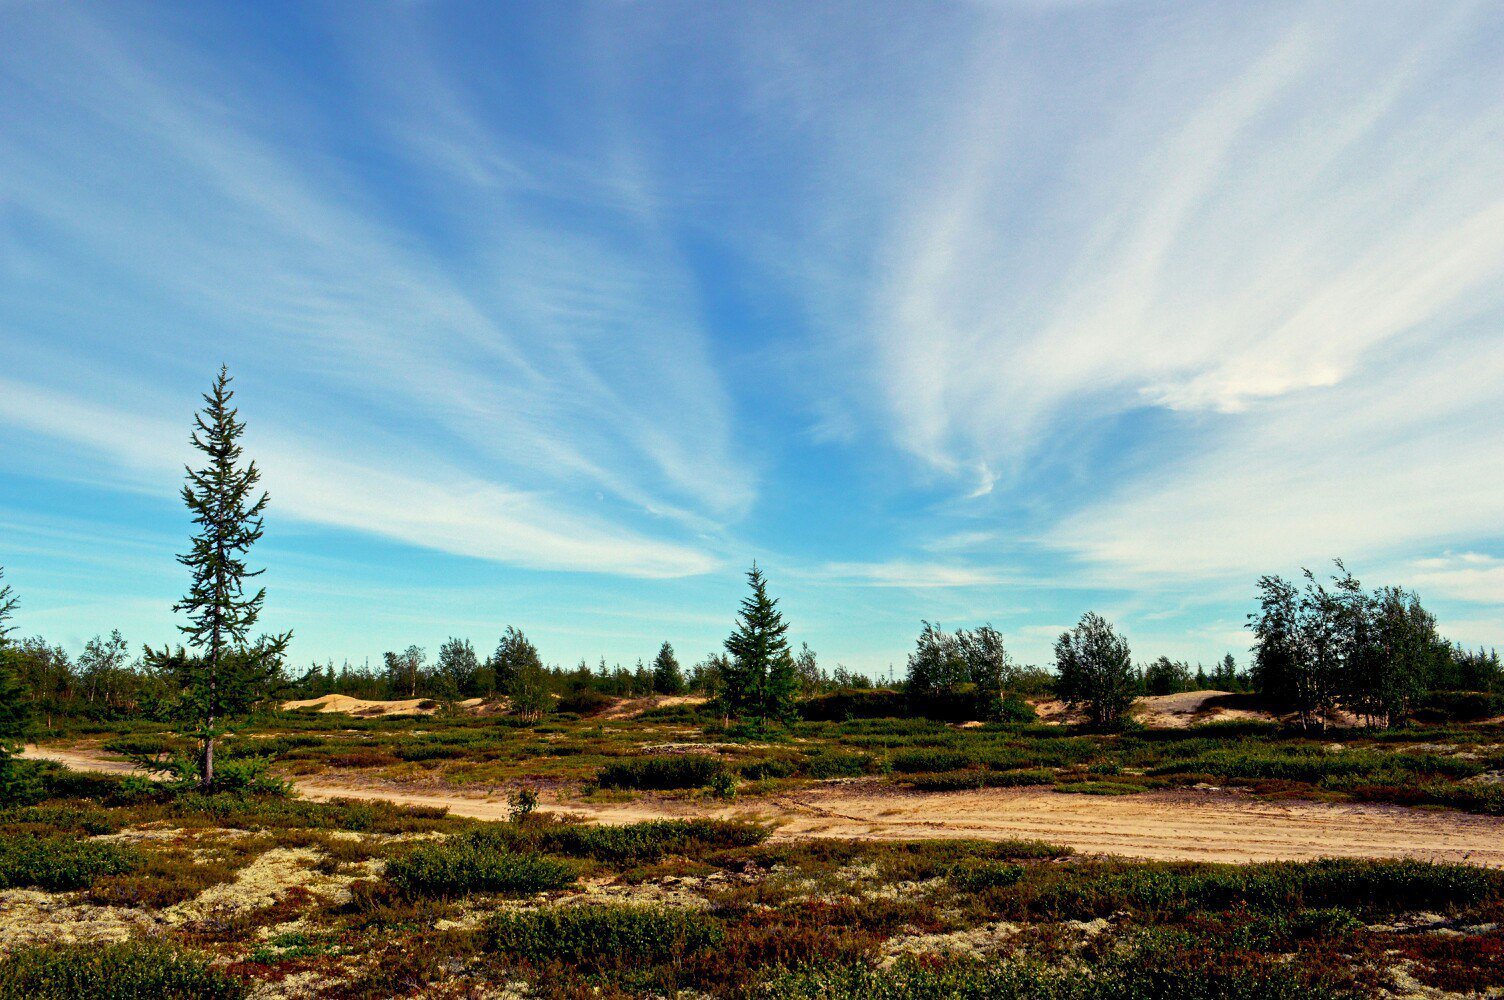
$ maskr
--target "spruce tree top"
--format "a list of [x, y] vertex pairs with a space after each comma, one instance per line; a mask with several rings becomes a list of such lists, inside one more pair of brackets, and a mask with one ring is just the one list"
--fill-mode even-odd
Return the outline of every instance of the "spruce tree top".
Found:
[[192, 645], [209, 648], [213, 657], [229, 646], [243, 646], [258, 617], [266, 594], [263, 587], [247, 597], [243, 581], [264, 571], [248, 569], [243, 556], [263, 534], [262, 514], [269, 500], [268, 495], [252, 496], [261, 477], [254, 461], [240, 467], [242, 449], [238, 441], [246, 427], [231, 404], [233, 397], [227, 367], [222, 367], [210, 392], [203, 396], [205, 409], [196, 415], [192, 444], [209, 459], [203, 469], [186, 468], [187, 480], [181, 495], [198, 528], [191, 540], [191, 551], [177, 558], [192, 571], [190, 592], [173, 609], [186, 612], [190, 623], [180, 627]]
[[777, 606], [777, 601], [768, 596], [766, 582], [755, 561], [746, 576], [753, 592], [742, 601], [736, 629], [726, 641], [725, 648], [736, 660], [749, 665], [768, 665], [789, 651], [786, 635], [788, 626]]

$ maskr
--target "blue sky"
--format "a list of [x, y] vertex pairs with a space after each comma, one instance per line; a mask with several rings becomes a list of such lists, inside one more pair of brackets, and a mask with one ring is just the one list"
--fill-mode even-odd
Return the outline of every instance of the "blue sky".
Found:
[[1051, 638], [1090, 608], [1119, 622], [1139, 657], [1244, 658], [1254, 579], [1343, 556], [1364, 581], [1416, 586], [1452, 637], [1478, 645], [1504, 636], [1504, 8], [1492, 3], [646, 3], [94, 4], [0, 0], [0, 563], [23, 600], [16, 626], [71, 647], [117, 626], [135, 643], [172, 638], [187, 520], [176, 498], [192, 412], [219, 363], [230, 365], [272, 500], [264, 543], [267, 627], [295, 629], [294, 660], [375, 660], [382, 650], [465, 635], [487, 650], [507, 623], [526, 629], [551, 662], [648, 657], [665, 638], [694, 661], [728, 632], [750, 560], [763, 564], [794, 628], [828, 666], [899, 670], [923, 617], [952, 627], [992, 621], [1024, 662], [1047, 662]]

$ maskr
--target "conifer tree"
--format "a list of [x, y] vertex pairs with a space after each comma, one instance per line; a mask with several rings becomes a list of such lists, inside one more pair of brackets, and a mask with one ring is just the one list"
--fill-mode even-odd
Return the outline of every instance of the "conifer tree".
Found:
[[0, 566], [0, 649], [8, 644], [8, 635], [13, 629], [7, 624], [19, 602], [12, 589], [9, 585], [3, 583], [4, 573], [4, 568]]
[[653, 662], [652, 675], [652, 686], [656, 693], [668, 695], [679, 695], [685, 690], [685, 680], [671, 643], [664, 642]]
[[756, 715], [763, 724], [770, 717], [780, 718], [789, 714], [797, 688], [797, 675], [786, 637], [787, 625], [774, 599], [768, 596], [765, 578], [755, 562], [746, 577], [753, 592], [743, 600], [736, 628], [724, 644], [730, 658], [724, 669], [723, 692], [727, 713], [731, 715]]
[[[0, 801], [20, 800], [10, 759], [20, 751], [31, 720], [31, 704], [12, 658], [8, 636], [10, 629], [8, 622], [19, 602], [9, 585], [0, 585]], [[0, 580], [5, 572], [0, 567]]]
[[246, 593], [246, 581], [264, 572], [248, 568], [245, 556], [264, 531], [262, 515], [270, 499], [266, 493], [254, 496], [261, 476], [253, 460], [243, 465], [240, 439], [246, 427], [232, 404], [231, 377], [223, 366], [196, 417], [191, 443], [208, 459], [198, 471], [189, 467], [181, 495], [197, 526], [188, 552], [177, 559], [192, 572], [189, 591], [173, 610], [187, 612], [188, 624], [179, 627], [200, 656], [147, 652], [181, 687], [180, 712], [200, 746], [199, 783], [207, 791], [214, 786], [214, 746], [230, 716], [243, 713], [264, 693], [271, 673], [280, 673], [280, 662], [293, 633], [249, 639], [264, 604], [265, 588]]

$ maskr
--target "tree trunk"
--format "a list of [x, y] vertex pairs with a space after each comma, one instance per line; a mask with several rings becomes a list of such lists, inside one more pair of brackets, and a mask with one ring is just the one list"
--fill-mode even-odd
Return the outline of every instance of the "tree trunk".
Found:
[[210, 732], [205, 738], [201, 762], [201, 778], [200, 785], [202, 790], [206, 792], [211, 791], [214, 778], [214, 756], [215, 742], [212, 731], [214, 721], [211, 714], [209, 721]]

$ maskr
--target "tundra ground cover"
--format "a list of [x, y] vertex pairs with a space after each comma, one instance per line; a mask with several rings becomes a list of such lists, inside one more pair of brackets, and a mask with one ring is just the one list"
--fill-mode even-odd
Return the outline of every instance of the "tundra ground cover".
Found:
[[[50, 770], [44, 801], [0, 811], [0, 834], [23, 859], [52, 844], [56, 869], [81, 873], [59, 884], [0, 891], [0, 905], [29, 907], [34, 921], [56, 920], [43, 939], [0, 941], [0, 995], [59, 995], [71, 987], [107, 997], [144, 982], [163, 996], [466, 996], [520, 988], [542, 997], [665, 995], [688, 989], [717, 997], [1375, 997], [1417, 985], [1443, 992], [1504, 987], [1504, 873], [1465, 865], [1353, 860], [1242, 865], [1170, 864], [1086, 857], [1037, 841], [768, 840], [766, 828], [722, 821], [660, 821], [612, 827], [585, 826], [537, 816], [518, 823], [480, 823], [391, 805], [173, 792], [119, 779], [78, 779]], [[274, 860], [281, 866], [269, 888], [256, 878]], [[102, 861], [130, 857], [129, 871]], [[1070, 760], [1070, 743], [1049, 751]]]

